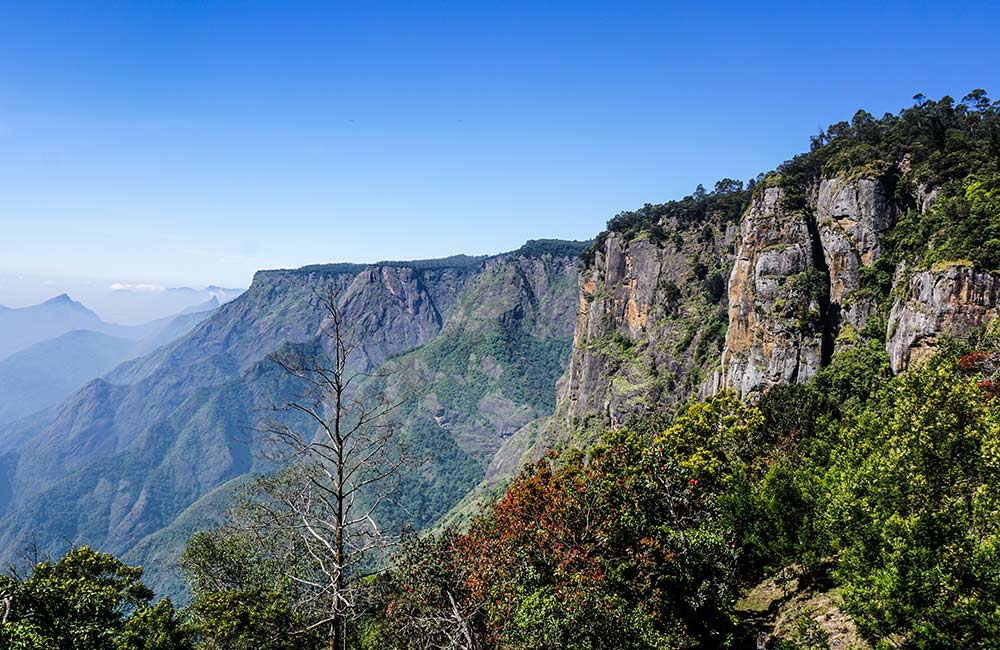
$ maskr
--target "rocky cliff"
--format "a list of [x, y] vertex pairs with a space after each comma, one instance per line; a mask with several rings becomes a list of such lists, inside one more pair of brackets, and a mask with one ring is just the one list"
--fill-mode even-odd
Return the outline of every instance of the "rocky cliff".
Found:
[[[773, 385], [808, 380], [840, 351], [863, 340], [884, 340], [895, 373], [928, 355], [942, 336], [962, 336], [990, 323], [997, 315], [999, 276], [963, 262], [931, 265], [922, 261], [924, 242], [900, 244], [904, 234], [895, 229], [902, 213], [909, 214], [907, 228], [935, 207], [940, 191], [923, 183], [907, 182], [905, 165], [874, 178], [843, 175], [816, 178], [796, 186], [774, 173], [755, 185], [741, 214], [720, 221], [707, 212], [696, 225], [667, 216], [630, 231], [613, 222], [581, 276], [579, 304], [570, 367], [559, 385], [559, 414], [571, 429], [593, 419], [605, 424], [620, 424], [633, 414], [656, 411], [679, 401], [728, 389], [751, 399]], [[725, 275], [725, 300], [713, 302], [704, 282], [706, 272]], [[653, 226], [665, 235], [649, 237]]]
[[729, 321], [722, 359], [721, 388], [731, 388], [745, 396], [771, 384], [792, 382], [814, 375], [828, 353], [823, 324], [828, 315], [828, 293], [825, 289], [824, 263], [814, 244], [814, 225], [803, 211], [789, 210], [784, 204], [784, 192], [779, 187], [768, 187], [756, 193], [749, 209], [741, 222], [737, 256], [729, 277]]
[[560, 382], [558, 419], [577, 429], [625, 422], [630, 415], [641, 413], [652, 404], [667, 408], [703, 383], [707, 369], [720, 355], [726, 323], [724, 288], [734, 250], [737, 218], [746, 194], [741, 190], [694, 198], [686, 205], [647, 206], [644, 212], [621, 215], [634, 221], [644, 220], [653, 230], [640, 230], [637, 235], [611, 230], [595, 244], [590, 263], [581, 273], [572, 354], [568, 371]]
[[808, 190], [804, 204], [795, 206], [782, 186], [767, 186], [759, 189], [741, 223], [737, 257], [729, 279], [729, 325], [718, 388], [733, 389], [744, 396], [757, 394], [772, 385], [806, 380], [829, 361], [838, 346], [849, 345], [866, 327], [878, 308], [877, 297], [862, 292], [863, 276], [883, 255], [884, 239], [892, 229], [898, 209], [885, 184], [881, 180], [824, 178]]
[[897, 373], [929, 356], [943, 337], [960, 336], [988, 325], [995, 320], [1000, 312], [1000, 276], [980, 271], [966, 264], [953, 264], [942, 267], [908, 274], [902, 268], [898, 274], [898, 296], [892, 305], [887, 332], [887, 350], [893, 371]]

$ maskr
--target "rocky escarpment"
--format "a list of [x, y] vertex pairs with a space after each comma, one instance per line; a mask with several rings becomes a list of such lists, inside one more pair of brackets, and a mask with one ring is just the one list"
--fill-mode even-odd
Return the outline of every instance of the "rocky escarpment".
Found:
[[[602, 235], [590, 250], [584, 268], [574, 274], [574, 302], [550, 301], [553, 307], [575, 314], [569, 365], [557, 384], [555, 413], [526, 423], [502, 442], [485, 471], [484, 479], [445, 519], [446, 524], [460, 523], [496, 497], [498, 487], [519, 471], [524, 463], [540, 459], [548, 450], [566, 443], [588, 443], [607, 425], [615, 426], [654, 408], [670, 411], [687, 396], [695, 394], [721, 354], [726, 328], [725, 285], [733, 255], [738, 217], [748, 194], [739, 190], [661, 206], [647, 206], [641, 212], [619, 215], [629, 222], [631, 233], [612, 230]], [[535, 318], [534, 322], [554, 323], [559, 321]], [[538, 276], [541, 269], [536, 262], [532, 276]]]
[[879, 312], [882, 297], [868, 288], [867, 273], [886, 253], [885, 241], [900, 213], [888, 185], [883, 180], [827, 178], [793, 195], [778, 183], [764, 182], [727, 212], [704, 210], [698, 220], [683, 219], [674, 212], [679, 203], [664, 205], [665, 218], [646, 224], [646, 230], [611, 227], [580, 277], [580, 299], [570, 366], [560, 385], [558, 418], [577, 428], [592, 418], [604, 424], [623, 423], [630, 415], [663, 408], [691, 397], [731, 389], [746, 397], [758, 394], [770, 385], [807, 380], [831, 359], [836, 350], [851, 344]]
[[565, 369], [570, 350], [578, 261], [575, 255], [554, 255], [526, 256], [515, 253], [487, 260], [444, 327], [432, 342], [389, 361], [380, 371], [390, 376], [386, 384], [374, 383], [365, 388], [386, 394], [406, 391], [407, 401], [396, 415], [404, 428], [421, 430], [452, 438], [466, 455], [487, 463], [507, 437], [532, 420], [551, 413], [555, 405], [554, 384]]
[[759, 393], [772, 385], [806, 380], [831, 359], [837, 345], [850, 344], [854, 337], [847, 334], [863, 330], [878, 307], [878, 297], [862, 293], [864, 269], [871, 267], [884, 253], [884, 238], [892, 229], [898, 210], [884, 182], [871, 179], [844, 180], [835, 178], [822, 180], [808, 193], [804, 204], [795, 205], [782, 187], [767, 187], [759, 190], [741, 224], [739, 247], [729, 284], [729, 326], [718, 388], [732, 389], [745, 396]]
[[898, 292], [901, 296], [894, 301], [890, 315], [887, 336], [887, 349], [893, 371], [898, 373], [910, 365], [928, 357], [943, 337], [963, 335], [991, 323], [1000, 314], [1000, 277], [962, 264], [953, 264], [943, 268], [920, 271], [908, 274], [903, 270], [897, 274], [898, 282], [906, 284]]
[[[900, 199], [913, 216], [933, 209], [940, 190], [921, 184], [900, 191], [889, 174], [876, 178], [838, 176], [818, 179], [805, 187], [789, 186], [772, 176], [756, 187], [742, 217], [725, 223], [705, 217], [697, 227], [683, 221], [664, 219], [657, 224], [665, 234], [657, 238], [613, 229], [605, 235], [590, 264], [581, 272], [579, 305], [570, 367], [560, 384], [559, 420], [578, 428], [590, 418], [610, 425], [626, 421], [629, 415], [661, 409], [695, 394], [705, 395], [729, 389], [751, 399], [773, 385], [807, 380], [841, 351], [867, 339], [885, 340], [895, 373], [927, 355], [941, 336], [959, 334], [989, 323], [997, 315], [997, 276], [960, 264], [892, 275], [900, 254], [891, 237], [903, 211]], [[705, 274], [724, 273], [727, 298], [717, 304], [710, 297]], [[706, 361], [706, 350], [719, 355]], [[724, 335], [724, 346], [715, 342]]]
[[723, 296], [735, 239], [735, 224], [719, 215], [710, 215], [706, 221], [692, 225], [672, 216], [657, 224], [671, 236], [660, 242], [649, 236], [632, 237], [611, 231], [594, 254], [593, 262], [581, 273], [579, 301], [570, 366], [559, 387], [559, 419], [578, 429], [592, 419], [601, 424], [619, 424], [653, 404], [668, 406], [696, 389], [704, 379], [706, 365], [712, 365], [721, 349], [726, 320]]
[[847, 325], [859, 331], [864, 328], [877, 307], [874, 300], [860, 295], [863, 269], [872, 267], [885, 253], [884, 240], [894, 225], [899, 211], [884, 182], [870, 179], [860, 179], [849, 182], [838, 179], [825, 179], [819, 185], [816, 203], [816, 223], [825, 264], [829, 276], [830, 324], [837, 330]]
[[776, 383], [789, 383], [812, 376], [821, 365], [826, 354], [824, 322], [828, 316], [829, 303], [823, 258], [816, 254], [813, 224], [802, 211], [788, 210], [783, 203], [784, 191], [777, 187], [770, 187], [756, 193], [750, 208], [741, 223], [738, 250], [729, 281], [729, 324], [722, 360], [721, 387], [735, 390], [744, 396]]

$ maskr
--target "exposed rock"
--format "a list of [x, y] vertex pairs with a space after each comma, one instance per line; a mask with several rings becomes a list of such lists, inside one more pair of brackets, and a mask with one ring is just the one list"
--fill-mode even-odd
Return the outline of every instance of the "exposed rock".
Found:
[[[662, 409], [696, 392], [713, 360], [720, 352], [726, 316], [721, 302], [736, 230], [731, 223], [713, 217], [709, 223], [680, 223], [672, 219], [660, 224], [670, 241], [658, 241], [646, 235], [629, 240], [623, 233], [610, 232], [591, 265], [580, 273], [579, 302], [570, 367], [557, 388], [560, 420], [577, 427], [593, 418], [604, 424], [621, 424], [631, 415], [655, 406]], [[705, 284], [714, 273], [720, 294], [711, 298]]]
[[926, 212], [933, 206], [940, 194], [940, 188], [925, 184], [919, 184], [916, 189], [915, 197], [918, 209], [922, 213]]
[[791, 210], [785, 206], [784, 191], [777, 186], [758, 191], [740, 226], [739, 249], [729, 282], [729, 325], [721, 372], [702, 387], [704, 395], [731, 388], [744, 397], [756, 395], [772, 385], [805, 381], [833, 356], [835, 346], [849, 346], [857, 336], [837, 336], [862, 330], [878, 306], [875, 298], [860, 294], [862, 271], [883, 256], [883, 241], [894, 225], [898, 211], [883, 181], [868, 179], [824, 179], [819, 182], [805, 207]]
[[858, 330], [862, 329], [875, 308], [870, 301], [844, 301], [850, 294], [860, 288], [861, 267], [871, 265], [883, 255], [882, 240], [894, 225], [897, 210], [883, 182], [877, 180], [863, 179], [848, 182], [837, 179], [825, 179], [820, 183], [817, 200], [816, 217], [825, 263], [829, 271], [831, 312], [832, 325], [836, 328], [846, 323]]
[[809, 642], [803, 636], [822, 637], [830, 650], [861, 650], [870, 646], [860, 635], [852, 618], [842, 609], [839, 594], [828, 585], [825, 575], [817, 580], [805, 573], [801, 566], [789, 566], [761, 582], [736, 604], [736, 608], [750, 623], [756, 636], [758, 648], [778, 648], [781, 641], [796, 643]]
[[723, 356], [721, 388], [736, 390], [742, 396], [758, 393], [774, 384], [801, 381], [814, 375], [823, 361], [823, 333], [822, 329], [824, 292], [817, 289], [817, 268], [813, 234], [807, 216], [800, 211], [790, 212], [783, 207], [783, 191], [777, 187], [769, 187], [755, 194], [752, 204], [740, 225], [739, 247], [729, 280], [729, 324]]
[[581, 275], [579, 305], [574, 332], [573, 348], [574, 352], [562, 395], [567, 400], [568, 418], [579, 418], [589, 413], [601, 413], [610, 420], [615, 400], [609, 392], [611, 378], [606, 371], [609, 362], [608, 355], [596, 349], [595, 343], [617, 333], [631, 341], [640, 336], [648, 323], [649, 311], [654, 305], [654, 295], [659, 275], [659, 260], [658, 248], [648, 240], [628, 242], [620, 235], [614, 234], [608, 237], [603, 251], [598, 254], [596, 264]]
[[[959, 336], [981, 326], [988, 324], [997, 317], [1000, 298], [1000, 277], [965, 265], [956, 264], [945, 268], [914, 272], [909, 278], [904, 296], [896, 300], [891, 309], [887, 333], [887, 348], [893, 372], [900, 373], [912, 364], [930, 356], [940, 338], [947, 335]], [[897, 286], [905, 275], [903, 271], [897, 274]]]

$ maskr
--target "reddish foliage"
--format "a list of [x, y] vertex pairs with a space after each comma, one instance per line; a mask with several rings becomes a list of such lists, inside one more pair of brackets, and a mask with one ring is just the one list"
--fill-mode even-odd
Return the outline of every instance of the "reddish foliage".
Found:
[[977, 351], [959, 357], [957, 364], [959, 369], [969, 375], [977, 375], [981, 377], [977, 382], [977, 386], [982, 389], [987, 400], [991, 400], [1000, 396], [1000, 353]]
[[[466, 585], [474, 602], [488, 603], [484, 617], [487, 638], [500, 645], [527, 594], [550, 594], [563, 628], [587, 636], [579, 630], [618, 630], [616, 626], [640, 607], [656, 628], [688, 638], [687, 623], [679, 623], [679, 617], [700, 622], [716, 616], [704, 595], [726, 570], [706, 560], [706, 553], [714, 558], [729, 555], [723, 546], [692, 548], [682, 531], [698, 527], [709, 515], [712, 497], [663, 453], [643, 453], [628, 445], [615, 445], [588, 463], [572, 462], [559, 466], [554, 458], [545, 459], [523, 472], [489, 514], [475, 523], [469, 532], [456, 540], [454, 548], [460, 563], [467, 567]], [[699, 605], [691, 605], [684, 599], [697, 592]]]

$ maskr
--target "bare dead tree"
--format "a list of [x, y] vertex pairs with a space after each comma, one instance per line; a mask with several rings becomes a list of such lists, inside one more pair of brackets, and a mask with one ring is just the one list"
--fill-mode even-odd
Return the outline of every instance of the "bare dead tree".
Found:
[[401, 623], [399, 632], [412, 638], [420, 640], [420, 645], [428, 650], [479, 650], [482, 646], [478, 635], [473, 626], [472, 621], [482, 607], [482, 603], [472, 603], [457, 599], [452, 590], [446, 590], [444, 594], [448, 602], [435, 607], [422, 608], [418, 611], [409, 612]]
[[255, 430], [282, 451], [295, 468], [271, 482], [268, 498], [257, 503], [268, 524], [291, 536], [307, 558], [308, 572], [298, 568], [285, 577], [296, 585], [303, 596], [299, 605], [313, 614], [303, 632], [328, 629], [331, 650], [345, 649], [347, 624], [358, 612], [358, 584], [375, 570], [373, 562], [395, 539], [380, 528], [376, 515], [385, 500], [396, 490], [404, 457], [395, 441], [389, 415], [402, 401], [391, 401], [382, 390], [374, 397], [359, 398], [358, 384], [374, 375], [351, 365], [360, 352], [364, 333], [347, 323], [332, 292], [316, 297], [324, 317], [320, 327], [322, 350], [307, 352], [289, 347], [268, 356], [270, 360], [305, 387], [297, 399], [269, 409], [270, 417], [258, 424]]
[[2, 615], [0, 615], [0, 625], [6, 624], [11, 613], [12, 605], [12, 597], [0, 588], [0, 609], [2, 609]]

